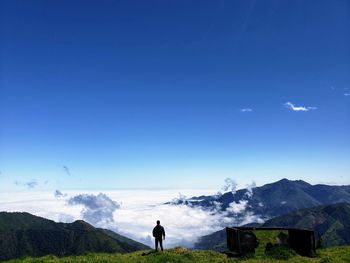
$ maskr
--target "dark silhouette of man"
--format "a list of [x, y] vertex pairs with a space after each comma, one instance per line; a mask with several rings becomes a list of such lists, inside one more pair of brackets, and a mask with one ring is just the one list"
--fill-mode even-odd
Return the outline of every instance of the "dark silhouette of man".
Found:
[[165, 232], [164, 227], [160, 225], [160, 221], [158, 220], [156, 221], [157, 225], [154, 227], [153, 232], [153, 236], [155, 239], [155, 251], [158, 251], [158, 242], [162, 251], [163, 251], [163, 249], [162, 240], [165, 239]]

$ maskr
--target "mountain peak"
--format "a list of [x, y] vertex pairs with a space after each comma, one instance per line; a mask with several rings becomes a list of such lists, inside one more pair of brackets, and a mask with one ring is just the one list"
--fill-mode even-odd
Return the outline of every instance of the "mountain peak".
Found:
[[271, 183], [273, 184], [277, 184], [292, 185], [296, 185], [300, 187], [308, 187], [312, 185], [302, 180], [290, 180], [286, 178], [284, 178], [280, 180], [275, 182], [276, 183]]
[[88, 223], [82, 220], [78, 220], [74, 221], [71, 225], [73, 226], [77, 229], [88, 231], [94, 230], [94, 227]]

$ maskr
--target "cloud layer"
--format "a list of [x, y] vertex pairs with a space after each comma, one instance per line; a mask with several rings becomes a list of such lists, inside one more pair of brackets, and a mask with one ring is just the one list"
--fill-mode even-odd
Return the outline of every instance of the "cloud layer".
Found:
[[[11, 195], [7, 193], [0, 193], [0, 211], [24, 211], [60, 222], [72, 222], [78, 219], [83, 219], [97, 227], [107, 228], [146, 244], [153, 246], [153, 240], [151, 232], [157, 220], [160, 220], [166, 231], [165, 247], [183, 246], [191, 247], [199, 237], [221, 229], [226, 226], [241, 223], [255, 222], [260, 220], [259, 216], [247, 212], [243, 213], [247, 207], [247, 202], [243, 200], [237, 203], [233, 202], [227, 210], [222, 211], [220, 202], [216, 204], [213, 209], [209, 210], [183, 205], [164, 204], [176, 197], [183, 199], [189, 196], [212, 195], [216, 190], [190, 190], [183, 190], [181, 195], [175, 190], [163, 190], [143, 191], [129, 190], [107, 191], [103, 193], [91, 192], [65, 191], [64, 193], [58, 190], [53, 192], [24, 191]], [[234, 180], [225, 180], [228, 191], [236, 191], [236, 186]], [[237, 218], [240, 213], [245, 216]]]

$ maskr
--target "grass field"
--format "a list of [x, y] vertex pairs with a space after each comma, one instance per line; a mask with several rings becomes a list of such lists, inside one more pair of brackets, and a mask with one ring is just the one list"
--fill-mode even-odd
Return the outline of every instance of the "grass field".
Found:
[[12, 263], [19, 262], [101, 262], [143, 262], [147, 263], [184, 262], [201, 262], [205, 263], [214, 262], [221, 263], [238, 262], [250, 262], [254, 263], [261, 262], [267, 263], [268, 262], [274, 262], [309, 263], [325, 263], [350, 262], [350, 246], [345, 246], [341, 247], [335, 247], [317, 250], [317, 256], [313, 258], [310, 258], [298, 256], [294, 256], [287, 260], [278, 260], [261, 254], [254, 257], [246, 258], [229, 258], [224, 254], [212, 251], [193, 250], [189, 250], [179, 247], [161, 252], [145, 251], [140, 251], [124, 254], [107, 254], [93, 253], [81, 256], [75, 256], [59, 258], [54, 256], [48, 256], [37, 258], [30, 258], [30, 257], [7, 261]]

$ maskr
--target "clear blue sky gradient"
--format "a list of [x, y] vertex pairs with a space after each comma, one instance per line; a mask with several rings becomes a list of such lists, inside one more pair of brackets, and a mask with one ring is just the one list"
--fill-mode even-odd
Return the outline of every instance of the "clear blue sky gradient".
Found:
[[[27, 1], [5, 0], [0, 3], [1, 17], [0, 44], [0, 189], [22, 187], [13, 183], [37, 180], [40, 188], [188, 187], [219, 187], [227, 176], [244, 184], [253, 180], [260, 184], [283, 178], [302, 179], [313, 183], [326, 182], [341, 184], [350, 184], [350, 96], [344, 96], [350, 92], [350, 2], [345, 0], [311, 1], [297, 0], [279, 1], [187, 1]], [[293, 111], [283, 106], [288, 101], [296, 106], [317, 107], [316, 111]], [[240, 112], [245, 108], [251, 108], [252, 112]], [[68, 166], [70, 174], [66, 173], [62, 166]]]

